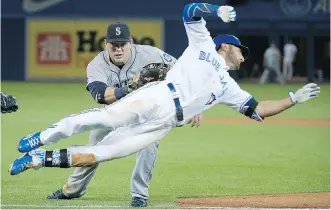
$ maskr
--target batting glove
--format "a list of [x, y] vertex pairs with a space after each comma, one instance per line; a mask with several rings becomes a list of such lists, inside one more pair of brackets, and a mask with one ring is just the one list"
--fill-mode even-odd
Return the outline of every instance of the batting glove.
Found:
[[223, 22], [227, 23], [231, 21], [235, 21], [236, 19], [236, 12], [233, 7], [229, 6], [220, 6], [218, 10], [218, 15], [223, 21]]
[[291, 91], [289, 94], [291, 100], [293, 104], [302, 103], [310, 99], [317, 97], [320, 92], [320, 88], [317, 84], [313, 83], [310, 83], [297, 90], [295, 93]]

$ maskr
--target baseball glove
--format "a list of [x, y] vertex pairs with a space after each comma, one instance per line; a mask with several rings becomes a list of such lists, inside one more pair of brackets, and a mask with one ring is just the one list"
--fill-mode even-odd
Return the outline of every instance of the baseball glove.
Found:
[[1, 113], [7, 113], [16, 112], [18, 109], [18, 104], [16, 99], [14, 99], [16, 98], [10, 95], [7, 95], [1, 92]]
[[148, 83], [156, 81], [161, 81], [165, 79], [166, 75], [166, 74], [169, 70], [169, 66], [167, 64], [161, 63], [152, 63], [143, 67], [141, 71], [134, 76], [133, 78], [128, 81], [128, 91], [131, 92], [143, 86]]

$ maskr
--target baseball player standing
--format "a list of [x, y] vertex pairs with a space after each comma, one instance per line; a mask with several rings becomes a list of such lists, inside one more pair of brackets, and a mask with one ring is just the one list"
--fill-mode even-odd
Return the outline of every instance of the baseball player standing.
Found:
[[[97, 103], [107, 106], [120, 99], [132, 91], [128, 85], [128, 81], [146, 65], [152, 63], [164, 63], [170, 67], [176, 62], [175, 58], [167, 54], [161, 50], [152, 46], [132, 44], [132, 41], [128, 25], [121, 23], [110, 24], [107, 30], [106, 39], [106, 46], [105, 50], [99, 53], [87, 66], [87, 88]], [[143, 207], [147, 206], [148, 192], [148, 183], [152, 176], [152, 170], [156, 160], [159, 142], [155, 142], [145, 149], [137, 153], [136, 160], [136, 164], [131, 179], [132, 207]], [[60, 189], [49, 195], [46, 199], [65, 199], [78, 198], [84, 195], [88, 184], [92, 178], [99, 164], [89, 167], [84, 167], [76, 168], [74, 172], [68, 179], [67, 183]], [[99, 129], [91, 131], [88, 145], [94, 145], [98, 143], [113, 130], [110, 129]]]
[[291, 80], [293, 76], [293, 62], [294, 62], [297, 51], [297, 47], [293, 44], [292, 40], [288, 40], [290, 41], [284, 45], [283, 52], [283, 74], [286, 79]]
[[267, 48], [265, 52], [263, 57], [264, 71], [261, 76], [260, 79], [260, 84], [265, 84], [266, 82], [273, 81], [275, 77], [276, 79], [276, 80], [282, 84], [286, 83], [285, 82], [285, 81], [282, 74], [281, 73], [281, 54], [275, 43], [271, 43], [269, 48]]
[[[230, 35], [219, 35], [212, 40], [203, 17], [212, 16], [219, 17], [225, 22], [235, 21], [236, 15], [233, 7], [212, 5], [204, 3], [195, 3], [186, 5], [183, 12], [183, 20], [189, 41], [189, 45], [185, 50], [174, 66], [168, 73], [164, 81], [157, 81], [147, 84], [105, 109], [97, 109], [89, 110], [64, 118], [49, 128], [29, 135], [20, 140], [18, 144], [18, 150], [26, 153], [23, 157], [16, 159], [12, 164], [9, 170], [11, 175], [16, 175], [31, 168], [37, 169], [41, 167], [57, 167], [62, 168], [88, 166], [124, 157], [143, 149], [166, 136], [172, 128], [181, 127], [185, 121], [217, 104], [224, 104], [252, 119], [262, 122], [265, 117], [273, 116], [319, 95], [320, 89], [315, 83], [307, 84], [295, 92], [290, 92], [288, 96], [279, 100], [263, 101], [259, 102], [247, 92], [241, 89], [237, 83], [229, 76], [228, 69], [237, 70], [248, 55], [249, 49], [242, 45], [237, 37]], [[58, 149], [50, 151], [38, 148], [44, 144], [53, 144], [64, 138], [80, 133], [101, 128], [112, 128], [116, 131], [123, 129], [131, 132], [127, 138], [114, 138], [114, 136], [106, 136], [103, 141], [108, 141], [108, 145], [82, 146], [74, 146], [64, 149]]]

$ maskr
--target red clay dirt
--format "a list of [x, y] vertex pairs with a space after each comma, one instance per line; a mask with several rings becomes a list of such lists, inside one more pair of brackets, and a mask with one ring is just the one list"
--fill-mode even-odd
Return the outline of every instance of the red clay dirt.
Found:
[[244, 207], [255, 208], [317, 208], [330, 209], [330, 192], [322, 192], [320, 193], [311, 193], [289, 194], [263, 195], [236, 196], [227, 196], [217, 197], [185, 198], [177, 199], [177, 204], [182, 208], [193, 208], [202, 207], [206, 208], [211, 207], [228, 207], [233, 208], [235, 207], [240, 208]]
[[[285, 119], [275, 118], [272, 118], [264, 120], [263, 124], [270, 125], [281, 125], [300, 126], [330, 126], [330, 119]], [[236, 124], [260, 124], [260, 122], [244, 117], [242, 118], [208, 118], [202, 121], [202, 125], [204, 123], [215, 123]]]

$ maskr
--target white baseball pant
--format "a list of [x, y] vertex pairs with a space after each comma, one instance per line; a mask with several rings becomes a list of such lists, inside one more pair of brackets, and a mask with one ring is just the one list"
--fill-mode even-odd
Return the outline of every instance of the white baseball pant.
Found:
[[[40, 133], [40, 138], [42, 143], [46, 145], [55, 143], [62, 139], [66, 138], [73, 135], [97, 129], [109, 129], [114, 130], [119, 129], [117, 138], [112, 137], [117, 133], [111, 133], [105, 137], [103, 141], [94, 146], [74, 146], [69, 148], [72, 158], [73, 166], [87, 166], [80, 163], [80, 159], [85, 160], [92, 157], [92, 161], [87, 161], [89, 166], [98, 163], [130, 155], [145, 148], [154, 142], [163, 138], [172, 128], [176, 127], [176, 111], [171, 93], [166, 84], [162, 83], [151, 83], [127, 96], [125, 98], [104, 109], [97, 109], [87, 110], [80, 113], [68, 116]], [[121, 136], [120, 129], [124, 130], [129, 129], [132, 131], [129, 135]], [[147, 87], [153, 86], [152, 89]]]
[[293, 76], [293, 64], [292, 60], [286, 59], [284, 59], [283, 62], [283, 75], [286, 79], [291, 80]]

